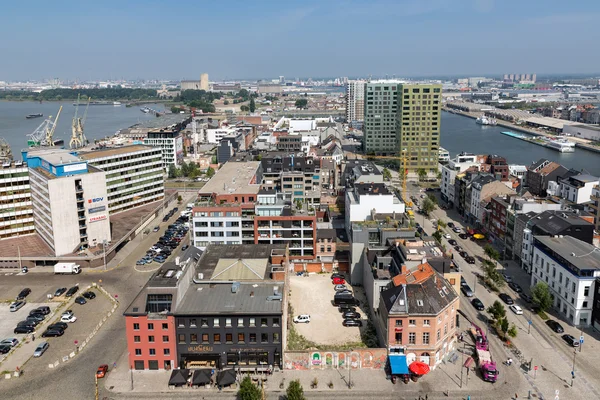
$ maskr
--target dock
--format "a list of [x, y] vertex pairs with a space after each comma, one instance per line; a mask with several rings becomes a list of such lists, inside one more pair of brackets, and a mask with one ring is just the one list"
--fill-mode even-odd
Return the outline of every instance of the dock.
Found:
[[543, 147], [560, 152], [557, 148], [549, 146], [547, 142], [542, 139], [541, 139], [520, 134], [507, 131], [502, 131], [501, 133], [505, 135], [525, 141], [530, 143], [539, 145]]

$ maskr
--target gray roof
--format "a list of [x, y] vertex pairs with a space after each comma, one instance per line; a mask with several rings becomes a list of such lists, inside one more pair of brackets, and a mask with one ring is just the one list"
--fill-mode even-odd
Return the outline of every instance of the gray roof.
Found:
[[334, 229], [318, 229], [317, 232], [317, 238], [329, 238], [335, 240], [335, 239], [337, 236], [336, 230]]
[[283, 290], [283, 282], [257, 283], [247, 283], [241, 282], [236, 293], [232, 292], [233, 283], [218, 283], [192, 284], [182, 300], [176, 307], [174, 311], [175, 315], [238, 314], [282, 314], [283, 301], [278, 300], [266, 300], [270, 296], [274, 296], [275, 286], [280, 294]]
[[551, 235], [561, 233], [570, 226], [586, 226], [591, 225], [591, 223], [579, 217], [579, 215], [573, 212], [556, 210], [548, 210], [541, 213], [537, 216], [531, 219], [531, 224], [537, 226], [535, 227]]
[[545, 236], [535, 236], [535, 239], [549, 248], [565, 260], [581, 270], [586, 270], [595, 269], [600, 270], [600, 248], [595, 247], [595, 246], [570, 236], [557, 237]]

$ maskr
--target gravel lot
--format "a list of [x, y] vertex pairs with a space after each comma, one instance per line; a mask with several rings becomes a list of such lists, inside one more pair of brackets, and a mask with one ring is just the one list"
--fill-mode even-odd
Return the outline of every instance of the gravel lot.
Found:
[[[292, 291], [291, 302], [294, 312], [294, 316], [302, 314], [309, 314], [311, 318], [311, 323], [295, 324], [297, 332], [309, 340], [318, 344], [333, 345], [360, 341], [360, 329], [365, 329], [367, 321], [365, 311], [357, 309], [363, 322], [363, 327], [344, 327], [342, 315], [332, 303], [335, 292], [334, 286], [331, 282], [330, 274], [312, 274], [308, 277], [302, 276], [291, 276], [290, 281]], [[349, 287], [354, 293], [357, 288]], [[359, 299], [364, 298], [355, 293]]]

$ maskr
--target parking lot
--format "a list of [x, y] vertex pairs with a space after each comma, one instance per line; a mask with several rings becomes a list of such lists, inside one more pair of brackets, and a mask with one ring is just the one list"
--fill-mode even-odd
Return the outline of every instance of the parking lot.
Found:
[[[356, 307], [361, 316], [363, 327], [346, 327], [342, 325], [343, 318], [337, 307], [333, 305], [335, 291], [329, 274], [311, 274], [307, 276], [291, 276], [290, 281], [292, 294], [290, 299], [295, 315], [306, 314], [310, 315], [310, 323], [303, 323], [295, 324], [296, 331], [308, 340], [322, 345], [339, 345], [352, 342], [357, 342], [361, 340], [360, 329], [366, 329], [367, 322], [366, 313], [361, 309], [363, 305]], [[364, 299], [364, 293], [356, 293], [357, 289], [347, 285], [362, 303]]]

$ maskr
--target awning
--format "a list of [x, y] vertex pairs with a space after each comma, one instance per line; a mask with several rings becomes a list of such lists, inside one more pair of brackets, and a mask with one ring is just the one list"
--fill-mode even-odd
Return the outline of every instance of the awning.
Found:
[[199, 370], [195, 370], [193, 374], [192, 383], [194, 385], [205, 385], [209, 383], [210, 383], [211, 377], [211, 370], [209, 369], [201, 369]]
[[405, 355], [390, 355], [388, 356], [392, 374], [397, 375], [401, 375], [409, 373]]
[[401, 327], [396, 327], [395, 330], [395, 332], [403, 332], [403, 328]]
[[217, 380], [217, 384], [221, 386], [227, 386], [232, 384], [235, 383], [236, 379], [236, 374], [234, 370], [232, 369], [228, 369], [222, 371], [218, 373]]
[[189, 376], [189, 370], [187, 369], [175, 369], [174, 371], [173, 369], [171, 376], [169, 380], [169, 385], [172, 386], [181, 386], [186, 384]]
[[414, 362], [410, 364], [409, 368], [412, 373], [416, 375], [423, 375], [427, 374], [430, 370], [429, 366], [425, 363], [418, 361], [414, 361]]

